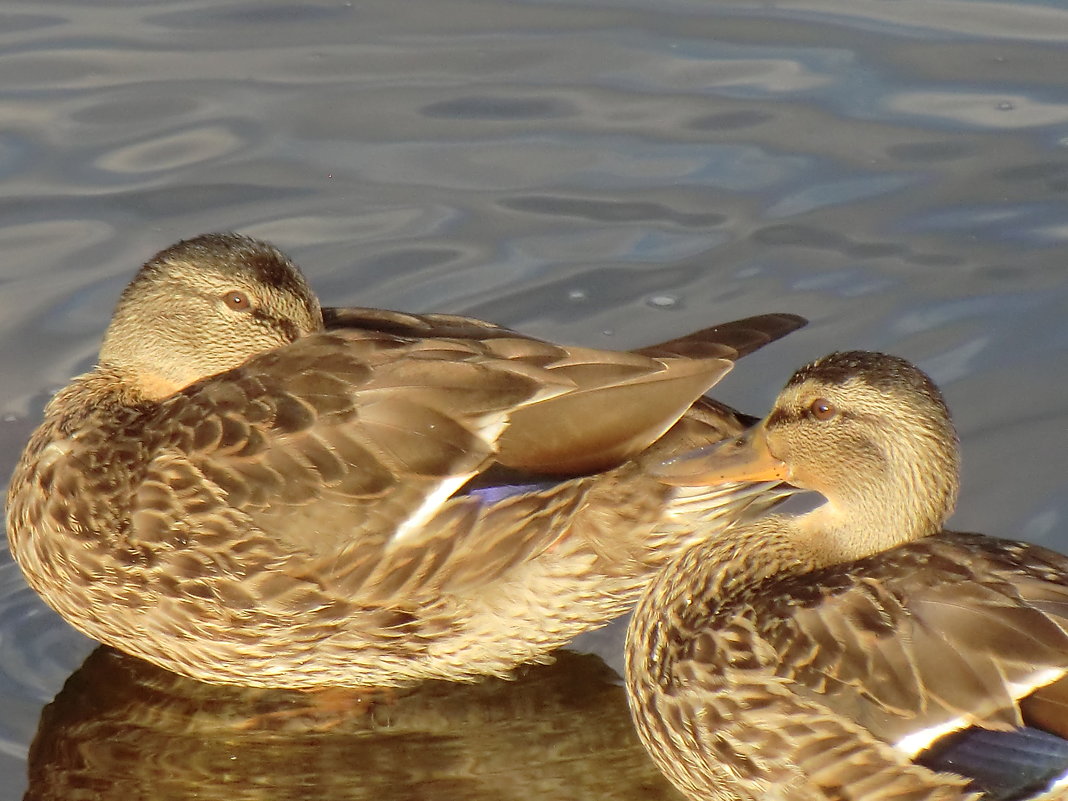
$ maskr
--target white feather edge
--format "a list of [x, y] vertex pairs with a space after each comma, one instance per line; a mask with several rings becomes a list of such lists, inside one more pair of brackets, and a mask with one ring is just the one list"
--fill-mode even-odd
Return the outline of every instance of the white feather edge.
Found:
[[[462, 486], [475, 475], [478, 471], [469, 471], [445, 479], [433, 490], [429, 493], [420, 505], [402, 522], [398, 525], [390, 540], [394, 544], [402, 542], [419, 530], [433, 517], [444, 503]], [[480, 418], [476, 433], [489, 444], [496, 443], [508, 423], [508, 416], [505, 412]]]
[[[894, 747], [912, 758], [926, 750], [941, 737], [974, 725], [974, 721], [968, 716], [959, 716], [933, 725], [910, 734], [893, 743]], [[1037, 671], [1027, 681], [1009, 683], [1009, 694], [1016, 699], [1021, 699], [1038, 689], [1057, 681], [1068, 673], [1068, 669], [1058, 667]]]

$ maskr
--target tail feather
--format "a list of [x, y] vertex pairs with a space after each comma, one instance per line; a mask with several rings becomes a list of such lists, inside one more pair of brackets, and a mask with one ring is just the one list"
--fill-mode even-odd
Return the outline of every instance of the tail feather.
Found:
[[916, 760], [932, 770], [953, 773], [970, 778], [977, 789], [982, 791], [984, 801], [1024, 801], [1052, 791], [1068, 780], [1068, 741], [1038, 729], [1026, 727], [1009, 731], [999, 731], [971, 728], [945, 738]]
[[[740, 319], [708, 328], [665, 342], [635, 350], [637, 354], [656, 358], [671, 356], [703, 359], [708, 358], [726, 358], [736, 360], [806, 325], [806, 318], [786, 313], [772, 313]], [[361, 307], [337, 308], [323, 307], [324, 321], [327, 329], [357, 328], [410, 337], [477, 339], [492, 339], [524, 336], [510, 329], [478, 319], [446, 314], [417, 314]]]
[[797, 315], [782, 313], [773, 313], [744, 318], [701, 330], [676, 339], [639, 349], [633, 352], [643, 355], [658, 358], [669, 356], [680, 356], [690, 358], [709, 358], [716, 357], [736, 360], [806, 325], [808, 320]]

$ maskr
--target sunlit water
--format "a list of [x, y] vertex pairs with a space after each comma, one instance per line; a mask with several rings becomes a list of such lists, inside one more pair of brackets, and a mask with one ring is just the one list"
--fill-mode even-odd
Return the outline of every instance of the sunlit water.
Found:
[[[808, 328], [746, 360], [716, 392], [722, 400], [761, 413], [795, 366], [837, 348], [885, 349], [916, 360], [942, 385], [958, 420], [965, 456], [964, 488], [954, 525], [1068, 548], [1068, 358], [1068, 266], [1064, 262], [1068, 219], [1068, 11], [1056, 3], [846, 0], [714, 3], [660, 0], [552, 2], [421, 0], [365, 2], [78, 2], [8, 3], [0, 13], [0, 326], [0, 470], [7, 475], [49, 392], [90, 364], [117, 293], [146, 256], [176, 240], [206, 230], [233, 229], [268, 239], [294, 255], [326, 302], [470, 313], [553, 339], [605, 347], [635, 346], [764, 310], [797, 312], [813, 320]], [[93, 647], [36, 600], [4, 552], [0, 565], [0, 771], [2, 801], [23, 795], [26, 753], [42, 709]]]

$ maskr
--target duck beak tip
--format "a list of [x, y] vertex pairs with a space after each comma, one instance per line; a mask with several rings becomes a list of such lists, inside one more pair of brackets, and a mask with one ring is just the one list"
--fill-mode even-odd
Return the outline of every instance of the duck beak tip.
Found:
[[762, 426], [758, 425], [739, 436], [670, 458], [662, 462], [652, 470], [653, 475], [665, 484], [676, 486], [696, 486], [721, 484], [737, 482], [778, 481], [787, 479], [787, 466], [769, 451]]

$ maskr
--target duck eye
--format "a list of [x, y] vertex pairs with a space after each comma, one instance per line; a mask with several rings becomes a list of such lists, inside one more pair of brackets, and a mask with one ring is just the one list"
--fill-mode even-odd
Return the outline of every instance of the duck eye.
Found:
[[816, 399], [810, 404], [809, 409], [810, 414], [816, 419], [820, 421], [827, 421], [834, 417], [838, 411], [835, 405], [826, 399], [821, 397]]
[[238, 290], [232, 290], [222, 294], [222, 299], [225, 304], [229, 308], [236, 311], [246, 311], [251, 309], [252, 305], [250, 298], [246, 293]]

